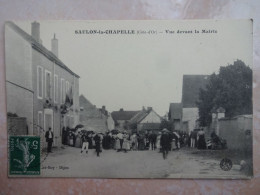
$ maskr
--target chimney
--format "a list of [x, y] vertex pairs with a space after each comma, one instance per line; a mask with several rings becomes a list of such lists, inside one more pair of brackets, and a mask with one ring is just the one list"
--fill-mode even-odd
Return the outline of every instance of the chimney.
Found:
[[119, 108], [121, 109], [118, 111], [123, 112], [124, 111], [123, 108]]
[[147, 110], [150, 111], [152, 110], [152, 107], [147, 107]]
[[35, 21], [32, 23], [31, 24], [31, 34], [32, 36], [36, 41], [40, 43], [41, 42], [40, 37], [40, 23], [39, 23]]
[[58, 38], [57, 40], [55, 35], [54, 33], [54, 38], [52, 40], [52, 45], [51, 50], [54, 55], [56, 55], [57, 58], [58, 56]]
[[104, 112], [106, 110], [105, 106], [102, 106], [102, 112]]

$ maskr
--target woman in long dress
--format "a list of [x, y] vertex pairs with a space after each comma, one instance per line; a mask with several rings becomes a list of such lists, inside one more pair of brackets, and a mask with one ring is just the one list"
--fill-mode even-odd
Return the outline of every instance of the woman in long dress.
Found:
[[120, 141], [118, 137], [116, 137], [115, 149], [116, 149], [118, 153], [121, 149], [120, 145]]
[[160, 131], [156, 139], [156, 150], [157, 148], [159, 152], [161, 148], [160, 140], [161, 138], [161, 133]]
[[123, 140], [124, 139], [122, 148], [124, 148], [122, 149], [126, 152], [130, 150], [130, 146], [129, 135], [128, 134], [124, 134]]
[[206, 149], [206, 147], [205, 134], [203, 130], [202, 128], [198, 133], [198, 149]]
[[130, 139], [131, 141], [131, 149], [133, 150], [137, 150], [137, 144], [138, 146], [137, 142], [138, 144], [137, 140], [137, 136], [135, 132], [131, 137]]
[[142, 133], [141, 133], [138, 138], [138, 150], [145, 150], [145, 135]]

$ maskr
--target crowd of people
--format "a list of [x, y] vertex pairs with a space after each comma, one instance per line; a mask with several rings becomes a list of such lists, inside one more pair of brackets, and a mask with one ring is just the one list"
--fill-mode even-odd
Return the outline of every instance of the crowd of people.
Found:
[[95, 149], [98, 157], [102, 151], [102, 149], [107, 150], [114, 150], [118, 152], [124, 152], [142, 150], [156, 150], [163, 153], [163, 158], [166, 159], [169, 151], [174, 150], [179, 150], [180, 148], [185, 146], [193, 148], [197, 147], [199, 149], [206, 149], [206, 145], [205, 136], [203, 129], [201, 129], [198, 131], [192, 131], [189, 135], [185, 132], [179, 131], [170, 131], [166, 129], [159, 131], [143, 131], [130, 133], [125, 130], [121, 131], [117, 130], [108, 131], [105, 133], [90, 131], [82, 130], [78, 131], [74, 131], [67, 128], [63, 131], [62, 142], [65, 145], [81, 148], [80, 152], [88, 153], [88, 149]]

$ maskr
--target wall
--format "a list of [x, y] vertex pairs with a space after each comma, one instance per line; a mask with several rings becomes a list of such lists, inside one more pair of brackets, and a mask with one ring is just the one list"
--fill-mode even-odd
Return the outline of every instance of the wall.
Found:
[[6, 42], [5, 47], [6, 51], [5, 55], [6, 73], [6, 81], [7, 112], [15, 113], [20, 117], [25, 117], [27, 122], [28, 128], [28, 132], [30, 135], [33, 134], [33, 97], [34, 95], [32, 89], [32, 73], [31, 66], [32, 50], [30, 44], [14, 31], [6, 24], [5, 32]]
[[5, 48], [6, 52], [5, 54], [6, 74], [6, 78], [7, 80], [20, 85], [21, 86], [28, 89], [32, 90], [32, 66], [31, 68], [32, 62], [31, 63], [32, 55], [32, 50], [31, 45], [18, 34], [11, 28], [7, 25], [5, 25], [5, 35], [6, 41]]
[[[252, 116], [248, 115], [249, 116], [239, 116], [235, 118], [231, 119], [220, 119], [219, 122], [219, 136], [222, 137], [227, 140], [227, 145], [229, 149], [240, 150], [242, 151], [249, 150], [252, 144], [252, 124], [253, 126]], [[249, 133], [251, 134], [247, 134], [247, 131], [251, 132]]]
[[191, 132], [196, 126], [196, 121], [199, 117], [198, 110], [198, 108], [183, 108], [183, 116], [182, 121], [188, 121], [188, 131]]
[[154, 111], [152, 111], [139, 123], [160, 123], [161, 121], [160, 115], [159, 117]]

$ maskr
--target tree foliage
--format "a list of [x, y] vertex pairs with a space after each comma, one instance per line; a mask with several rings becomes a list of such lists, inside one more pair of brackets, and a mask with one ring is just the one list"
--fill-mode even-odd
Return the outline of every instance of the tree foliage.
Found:
[[231, 117], [243, 114], [252, 114], [252, 69], [248, 66], [246, 66], [244, 62], [240, 60], [235, 60], [234, 64], [230, 64], [225, 67], [220, 67], [219, 73], [210, 75], [208, 84], [206, 85], [205, 89], [200, 89], [199, 95], [199, 99], [197, 103], [199, 110], [199, 121], [201, 126], [208, 126], [211, 122], [211, 115], [212, 111], [222, 107], [226, 110], [225, 117]]

